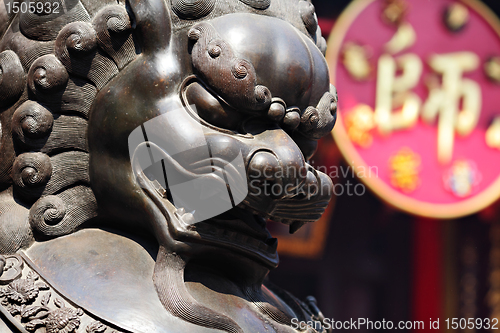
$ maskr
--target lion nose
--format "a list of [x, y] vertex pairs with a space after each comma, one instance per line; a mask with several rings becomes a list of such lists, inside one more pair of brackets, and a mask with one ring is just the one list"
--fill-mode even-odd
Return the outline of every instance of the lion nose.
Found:
[[306, 181], [308, 172], [306, 163], [301, 155], [299, 158], [291, 156], [289, 149], [276, 149], [272, 152], [268, 151], [259, 151], [253, 154], [248, 165], [248, 175], [250, 183], [250, 189], [255, 188], [265, 189], [267, 193], [274, 197], [286, 198], [294, 196], [295, 191]]

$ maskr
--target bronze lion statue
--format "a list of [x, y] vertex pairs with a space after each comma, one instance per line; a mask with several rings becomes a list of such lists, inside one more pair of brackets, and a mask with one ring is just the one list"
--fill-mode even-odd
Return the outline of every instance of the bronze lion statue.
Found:
[[292, 233], [306, 223], [318, 220], [328, 204], [332, 190], [331, 179], [308, 164], [319, 139], [330, 132], [336, 120], [337, 94], [330, 82], [324, 54], [326, 46], [311, 2], [299, 0], [0, 0], [0, 267], [1, 331], [62, 333], [81, 332], [323, 332], [322, 315], [312, 298], [302, 302], [265, 279], [278, 264], [277, 242], [265, 228], [268, 220], [288, 224]]

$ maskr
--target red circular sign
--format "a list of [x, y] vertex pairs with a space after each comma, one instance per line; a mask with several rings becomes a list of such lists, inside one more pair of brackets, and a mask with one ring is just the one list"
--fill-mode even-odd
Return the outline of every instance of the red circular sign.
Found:
[[359, 0], [353, 2], [339, 19], [330, 36], [327, 55], [331, 73], [331, 81], [337, 88], [339, 96], [337, 123], [333, 131], [334, 138], [347, 161], [353, 166], [358, 176], [378, 195], [393, 206], [413, 214], [437, 218], [452, 218], [471, 214], [488, 206], [500, 196], [500, 107], [497, 100], [500, 92], [500, 22], [483, 4], [476, 1], [432, 0]]

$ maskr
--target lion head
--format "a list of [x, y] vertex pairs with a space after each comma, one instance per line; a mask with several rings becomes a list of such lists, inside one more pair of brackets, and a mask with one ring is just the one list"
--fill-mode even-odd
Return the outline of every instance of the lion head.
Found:
[[[86, 225], [96, 225], [153, 234], [159, 245], [155, 282], [162, 303], [172, 313], [189, 321], [231, 332], [239, 330], [234, 322], [196, 304], [181, 286], [183, 269], [189, 262], [216, 267], [247, 285], [260, 284], [268, 271], [277, 265], [276, 240], [267, 233], [266, 219], [289, 224], [292, 232], [321, 216], [330, 199], [332, 184], [329, 178], [307, 163], [316, 148], [316, 141], [331, 131], [335, 122], [337, 97], [335, 90], [329, 83], [328, 69], [323, 55], [326, 47], [311, 3], [303, 0], [132, 0], [125, 2], [108, 2], [104, 0], [57, 0], [59, 12], [0, 13], [0, 102], [1, 142], [0, 181], [3, 191], [0, 195], [0, 246], [2, 253], [14, 252], [36, 241], [69, 234]], [[167, 295], [168, 281], [178, 281], [179, 295]], [[193, 202], [194, 192], [178, 190], [186, 183], [201, 194]], [[186, 315], [182, 305], [197, 315]], [[45, 5], [49, 0], [37, 0]]]

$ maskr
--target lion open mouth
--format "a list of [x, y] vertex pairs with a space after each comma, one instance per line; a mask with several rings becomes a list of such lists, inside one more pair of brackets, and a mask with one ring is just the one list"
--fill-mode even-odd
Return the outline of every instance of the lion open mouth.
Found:
[[[199, 160], [187, 169], [180, 154], [176, 160], [153, 142], [144, 142], [137, 146], [132, 159], [133, 170], [141, 186], [160, 209], [167, 218], [171, 235], [177, 241], [198, 243], [225, 248], [248, 257], [270, 267], [274, 267], [278, 264], [277, 247], [277, 239], [272, 237], [266, 227], [266, 219], [290, 225], [291, 231], [295, 231], [305, 223], [317, 220], [326, 208], [330, 195], [331, 182], [327, 176], [317, 172], [309, 165], [307, 174], [311, 173], [313, 177], [305, 177], [300, 186], [293, 186], [294, 192], [267, 195], [264, 191], [266, 185], [262, 185], [260, 193], [250, 189], [248, 183], [251, 178], [246, 174], [244, 164], [249, 164], [252, 158], [242, 161], [224, 162], [207, 159], [204, 167]], [[156, 157], [157, 163], [150, 159], [149, 163], [144, 163], [143, 158], [148, 159], [152, 156]], [[304, 187], [308, 188], [309, 192], [303, 191]]]

